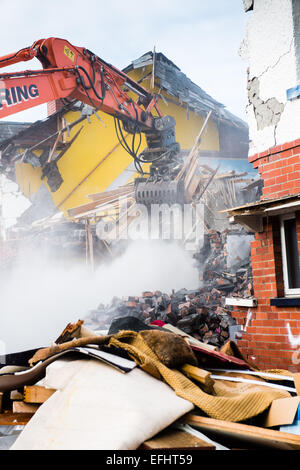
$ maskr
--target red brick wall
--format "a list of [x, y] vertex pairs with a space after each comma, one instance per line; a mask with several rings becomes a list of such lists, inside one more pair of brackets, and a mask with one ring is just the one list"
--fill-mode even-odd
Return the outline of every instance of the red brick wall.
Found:
[[63, 105], [63, 104], [60, 99], [59, 99], [47, 103], [47, 112], [48, 116], [52, 115], [53, 114], [60, 109]]
[[[269, 369], [280, 368], [295, 371], [299, 369], [297, 359], [300, 363], [300, 348], [292, 348], [288, 338], [287, 322], [289, 323], [294, 336], [300, 335], [300, 307], [276, 307], [270, 305], [270, 298], [281, 297], [283, 293], [283, 283], [281, 253], [279, 234], [279, 221], [274, 218], [265, 223], [263, 232], [256, 234], [255, 239], [251, 244], [251, 257], [252, 261], [254, 294], [258, 302], [257, 308], [252, 308], [252, 317], [246, 330], [238, 344], [241, 349], [253, 363], [262, 369]], [[233, 314], [239, 324], [245, 326], [248, 308], [241, 308]], [[299, 349], [299, 353], [297, 356], [297, 349]]]
[[[295, 372], [300, 370], [300, 346], [292, 346], [289, 340], [287, 325], [289, 323], [293, 336], [300, 336], [300, 307], [278, 307], [270, 305], [270, 299], [284, 296], [280, 232], [280, 223], [278, 217], [270, 217], [264, 220], [264, 229], [262, 233], [256, 233], [255, 239], [251, 244], [251, 255], [253, 274], [254, 294], [258, 302], [257, 308], [251, 308], [252, 315], [251, 320], [241, 339], [237, 343], [245, 355], [255, 364], [262, 369], [272, 369], [276, 368], [287, 369]], [[257, 168], [264, 182], [262, 199], [271, 199], [288, 195], [292, 195], [300, 192], [300, 139], [274, 148], [248, 158], [255, 168]], [[248, 308], [239, 308], [233, 313], [238, 323], [245, 326]], [[300, 254], [300, 211], [296, 215], [299, 252]]]
[[278, 197], [295, 194], [300, 192], [300, 138], [298, 140], [271, 148], [265, 151], [249, 157], [249, 161], [252, 163], [254, 168], [257, 168], [264, 182], [263, 194], [262, 199], [272, 199]]

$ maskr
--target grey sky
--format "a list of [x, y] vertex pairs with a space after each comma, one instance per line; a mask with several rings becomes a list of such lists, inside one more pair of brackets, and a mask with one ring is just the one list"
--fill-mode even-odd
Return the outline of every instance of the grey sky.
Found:
[[[86, 47], [108, 62], [121, 69], [127, 65], [134, 59], [155, 47], [157, 51], [163, 53], [178, 66], [193, 81], [238, 116], [245, 120], [246, 92], [246, 66], [238, 54], [238, 49], [245, 33], [247, 16], [244, 12], [242, 0], [152, 0], [148, 3], [137, 0], [25, 0], [0, 0], [1, 13], [0, 56], [5, 55], [32, 44], [35, 40], [52, 36], [65, 38], [75, 45]], [[11, 121], [32, 121], [46, 117], [45, 106], [7, 117]], [[40, 67], [39, 61], [35, 60], [11, 67], [5, 70], [20, 70]]]

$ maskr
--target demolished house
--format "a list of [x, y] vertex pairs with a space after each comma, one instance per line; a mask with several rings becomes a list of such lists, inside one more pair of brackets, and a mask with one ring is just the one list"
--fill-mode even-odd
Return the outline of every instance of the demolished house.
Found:
[[[84, 259], [90, 231], [93, 239], [93, 255], [97, 262], [110, 257], [105, 244], [97, 238], [94, 213], [85, 213], [98, 206], [103, 192], [117, 197], [123, 194], [118, 190], [138, 176], [132, 159], [116, 139], [113, 117], [100, 111], [96, 114], [79, 102], [66, 105], [59, 100], [48, 104], [49, 117], [24, 128], [20, 132], [1, 141], [1, 172], [17, 183], [22, 194], [32, 203], [8, 234], [8, 239], [25, 241], [26, 245], [50, 246], [60, 260], [62, 255]], [[228, 226], [226, 216], [220, 216], [219, 211], [237, 204], [257, 200], [260, 193], [260, 181], [247, 159], [248, 149], [248, 128], [246, 123], [232, 114], [194, 83], [171, 61], [162, 53], [148, 52], [133, 62], [123, 71], [146, 88], [160, 96], [160, 107], [162, 112], [173, 116], [176, 121], [176, 138], [181, 147], [180, 158], [184, 161], [191, 151], [209, 113], [210, 117], [201, 135], [201, 144], [197, 150], [201, 163], [201, 176], [205, 190], [201, 196], [207, 207], [206, 216], [207, 228], [221, 230]], [[141, 148], [146, 147], [146, 138], [142, 135]]]
[[[299, 142], [289, 126], [290, 143], [279, 133], [280, 113], [276, 105], [270, 123], [264, 115], [264, 104], [271, 111], [276, 99], [262, 99], [253, 92], [254, 73], [250, 67], [249, 86], [249, 115], [258, 119], [250, 124], [251, 145], [249, 161], [258, 169], [261, 179], [247, 166], [247, 128], [192, 82], [165, 55], [150, 52], [135, 61], [124, 70], [145, 86], [155, 88], [176, 119], [178, 139], [182, 148], [180, 164], [174, 180], [182, 180], [189, 204], [203, 203], [204, 243], [194, 248], [193, 256], [199, 270], [199, 288], [167, 292], [128, 293], [126, 298], [115, 297], [108, 306], [101, 303], [75, 323], [69, 323], [51, 345], [0, 356], [0, 449], [78, 449], [159, 451], [178, 450], [184, 451], [244, 449], [300, 449], [299, 413], [300, 373], [287, 360], [293, 350], [284, 340], [292, 338], [292, 346], [297, 346], [297, 307], [298, 269], [293, 250], [297, 248], [297, 215], [289, 217], [297, 208], [297, 150]], [[50, 212], [40, 213], [35, 203], [14, 229], [17, 236], [40, 241], [52, 234], [54, 246], [80, 239], [81, 248], [93, 266], [96, 261], [95, 250], [117, 257], [119, 245], [114, 238], [99, 239], [98, 224], [115, 210], [114, 225], [123, 230], [122, 205], [125, 201], [130, 224], [137, 217], [132, 182], [133, 165], [110, 136], [109, 116], [99, 114], [106, 127], [93, 115], [86, 117], [82, 108], [62, 107], [57, 102], [51, 104], [53, 114], [44, 121], [36, 123], [2, 144], [2, 170], [19, 184], [24, 194], [32, 198], [40, 193], [49, 204]], [[277, 31], [292, 24], [295, 2], [285, 0], [284, 16], [278, 0], [272, 2], [244, 2], [245, 10], [254, 10], [248, 33], [251, 47], [251, 26], [262, 34], [261, 21], [266, 24], [278, 16]], [[287, 263], [284, 271], [280, 247], [284, 248]], [[83, 148], [86, 157], [82, 166], [78, 158]], [[270, 140], [270, 150], [262, 147], [267, 136]], [[270, 63], [265, 63], [269, 74], [276, 73]], [[280, 245], [280, 236], [286, 237], [290, 243]], [[280, 111], [289, 113], [294, 101]], [[98, 148], [98, 136], [103, 138], [103, 148]], [[280, 211], [285, 213], [280, 231]], [[291, 328], [287, 334], [281, 331], [287, 324]], [[226, 160], [226, 169], [220, 164]], [[98, 156], [94, 162], [95, 148]]]

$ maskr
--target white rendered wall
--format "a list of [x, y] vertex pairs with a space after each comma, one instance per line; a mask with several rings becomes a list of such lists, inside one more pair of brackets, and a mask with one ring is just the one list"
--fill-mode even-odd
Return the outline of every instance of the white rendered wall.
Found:
[[288, 101], [286, 95], [286, 90], [298, 85], [295, 50], [292, 0], [254, 0], [254, 7], [252, 12], [248, 12], [249, 18], [246, 34], [240, 48], [240, 55], [247, 63], [249, 68], [248, 79], [248, 99], [247, 112], [250, 144], [249, 149], [249, 156], [265, 150], [271, 147], [300, 138], [300, 99]]

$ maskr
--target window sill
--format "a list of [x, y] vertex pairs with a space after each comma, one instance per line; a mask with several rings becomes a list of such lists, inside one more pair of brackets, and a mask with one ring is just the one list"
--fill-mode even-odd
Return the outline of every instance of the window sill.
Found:
[[296, 298], [291, 297], [271, 298], [270, 300], [270, 304], [271, 306], [282, 307], [295, 307], [300, 306], [300, 296], [298, 297], [294, 297]]

